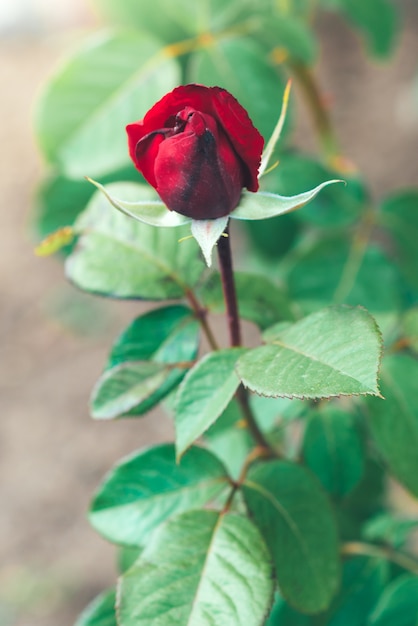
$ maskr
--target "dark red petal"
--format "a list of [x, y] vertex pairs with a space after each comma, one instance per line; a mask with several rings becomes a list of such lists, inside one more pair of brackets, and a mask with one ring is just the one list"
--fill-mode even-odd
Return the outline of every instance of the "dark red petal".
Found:
[[150, 133], [138, 141], [135, 148], [135, 157], [134, 162], [136, 167], [143, 175], [146, 180], [155, 188], [157, 184], [154, 173], [155, 161], [158, 154], [160, 144], [166, 139], [163, 133]]
[[246, 111], [230, 93], [223, 89], [216, 87], [211, 89], [213, 96], [213, 106], [216, 113], [215, 116], [222, 126], [236, 151], [248, 168], [248, 174], [245, 180], [245, 186], [251, 191], [257, 191], [259, 186], [258, 181], [258, 170], [260, 165], [262, 152], [264, 144], [264, 139], [254, 126]]
[[129, 154], [132, 160], [136, 164], [136, 146], [139, 140], [146, 134], [143, 130], [143, 126], [142, 122], [135, 122], [126, 126], [127, 136], [128, 134], [128, 140]]
[[219, 87], [206, 87], [195, 83], [183, 86], [177, 87], [155, 104], [145, 116], [143, 122], [144, 134], [164, 125], [169, 117], [175, 115], [186, 106], [190, 106], [199, 111], [212, 115], [223, 128], [231, 143], [246, 166], [244, 184], [250, 191], [258, 191], [258, 171], [260, 164], [264, 140], [253, 124], [246, 111], [228, 91]]
[[[219, 87], [206, 87], [202, 85], [191, 84], [178, 87], [159, 100], [148, 112], [142, 121], [131, 124], [127, 127], [129, 139], [129, 148], [131, 156], [137, 168], [144, 173], [143, 168], [147, 170], [146, 179], [155, 186], [151, 169], [151, 153], [149, 160], [144, 154], [145, 162], [139, 163], [135, 154], [136, 145], [140, 139], [158, 128], [173, 126], [177, 114], [187, 107], [192, 107], [195, 111], [211, 116], [216, 120], [220, 133], [221, 141], [220, 145], [228, 145], [227, 153], [236, 151], [233, 157], [234, 162], [239, 161], [241, 170], [241, 187], [246, 187], [251, 191], [258, 191], [258, 173], [264, 141], [261, 135], [253, 125], [246, 111], [230, 93]], [[156, 157], [156, 144], [152, 143], [152, 158]]]
[[227, 141], [220, 140], [210, 131], [206, 131], [201, 137], [193, 133], [181, 133], [166, 140], [161, 144], [155, 166], [156, 188], [160, 196], [169, 208], [194, 219], [212, 219], [227, 215], [237, 206], [243, 185], [242, 164], [232, 148]]

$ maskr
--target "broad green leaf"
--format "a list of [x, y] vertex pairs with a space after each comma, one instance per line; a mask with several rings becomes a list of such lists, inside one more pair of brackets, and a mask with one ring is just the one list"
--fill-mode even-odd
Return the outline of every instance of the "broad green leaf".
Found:
[[301, 226], [294, 213], [289, 213], [267, 220], [258, 220], [244, 221], [241, 223], [249, 237], [253, 249], [262, 260], [274, 261], [283, 257], [291, 250], [297, 241]]
[[[73, 224], [77, 216], [83, 211], [94, 192], [94, 187], [86, 180], [73, 180], [66, 178], [59, 173], [48, 177], [39, 187], [35, 196], [34, 227], [42, 239], [60, 228]], [[139, 174], [132, 166], [105, 176], [104, 180], [109, 183], [118, 180], [133, 180], [138, 181]]]
[[375, 605], [389, 578], [389, 570], [388, 563], [382, 559], [363, 557], [356, 557], [345, 561], [343, 569], [343, 573], [340, 591], [334, 599], [330, 608], [324, 617], [323, 623], [329, 626], [364, 626], [370, 613]]
[[375, 244], [370, 245], [363, 253], [355, 254], [346, 239], [338, 237], [319, 241], [307, 249], [301, 251], [287, 275], [287, 283], [291, 297], [297, 300], [306, 314], [332, 302], [363, 306], [376, 316], [379, 322], [385, 329], [388, 321], [401, 306], [400, 276], [394, 264], [388, 260], [383, 251]]
[[[161, 387], [166, 381], [175, 366], [167, 364], [146, 361], [144, 362], [132, 362], [119, 365], [105, 372], [96, 384], [93, 390], [91, 400], [91, 415], [97, 419], [113, 419], [131, 412], [138, 406], [138, 414], [144, 413], [141, 404], [147, 402]], [[181, 372], [175, 373], [181, 376]]]
[[188, 373], [182, 382], [177, 393], [175, 412], [176, 444], [177, 457], [180, 457], [189, 446], [208, 429], [223, 412], [233, 397], [240, 383], [235, 371], [235, 365], [237, 360], [246, 349], [235, 348], [233, 349], [219, 350], [208, 354], [195, 365]]
[[104, 592], [92, 601], [79, 617], [74, 626], [117, 626], [115, 610], [116, 598], [116, 593], [114, 589], [107, 590], [109, 591]]
[[189, 80], [208, 85], [218, 85], [228, 89], [248, 112], [255, 126], [266, 139], [270, 137], [280, 112], [284, 83], [270, 63], [267, 53], [251, 38], [223, 37], [210, 43], [206, 46], [193, 54], [190, 66]]
[[143, 548], [135, 546], [136, 547], [128, 546], [121, 546], [118, 550], [117, 555], [117, 559], [118, 571], [122, 574], [130, 568], [134, 563], [142, 552]]
[[[291, 308], [291, 304], [283, 287], [279, 286], [263, 275], [257, 275], [236, 271], [234, 274], [240, 317], [254, 323], [262, 329], [266, 328], [281, 319], [295, 319]], [[213, 272], [199, 289], [199, 296], [207, 308], [214, 313], [225, 313], [225, 303], [223, 295], [221, 278], [218, 272]]]
[[242, 412], [235, 397], [228, 405], [220, 416], [205, 433], [205, 441], [208, 448], [213, 451], [216, 455], [224, 464], [232, 478], [237, 480], [240, 474], [246, 458], [254, 446], [254, 442], [243, 421], [243, 417]]
[[321, 408], [310, 415], [307, 424], [303, 444], [303, 455], [306, 464], [316, 475], [325, 489], [334, 496], [343, 497], [351, 491], [361, 479], [364, 469], [364, 454], [362, 438], [357, 425], [355, 417], [333, 405], [329, 405]]
[[406, 542], [411, 534], [418, 529], [418, 519], [402, 519], [390, 513], [382, 513], [370, 519], [364, 526], [362, 534], [366, 540], [374, 542], [382, 542], [391, 546], [397, 549], [403, 546]]
[[381, 208], [380, 221], [387, 228], [394, 239], [396, 246], [396, 257], [402, 271], [409, 282], [416, 288], [418, 288], [418, 281], [416, 268], [418, 263], [418, 249], [416, 243], [418, 236], [418, 191], [406, 191], [391, 196], [384, 201]]
[[285, 398], [275, 398], [256, 395], [250, 395], [250, 404], [255, 416], [263, 431], [268, 432], [273, 430], [276, 426], [280, 426], [284, 422], [289, 422], [300, 417], [308, 410], [307, 404], [301, 400]]
[[136, 318], [117, 339], [113, 345], [108, 359], [107, 368], [113, 367], [122, 363], [132, 361], [152, 360], [163, 363], [172, 363], [194, 359], [198, 348], [198, 331], [199, 327], [190, 309], [182, 305], [170, 305], [155, 309]]
[[418, 497], [418, 402], [416, 390], [418, 375], [418, 361], [406, 355], [394, 355], [384, 359], [381, 374], [381, 381], [382, 393], [385, 400], [367, 400], [367, 408], [370, 419], [369, 423], [375, 443], [389, 466], [391, 473], [403, 483], [414, 495]]
[[[110, 418], [144, 414], [159, 402], [179, 384], [188, 369], [188, 363], [196, 358], [199, 339], [199, 325], [189, 309], [183, 306], [174, 305], [156, 309], [137, 318], [122, 334], [113, 346], [105, 372], [96, 384], [92, 398], [92, 416], [98, 418]], [[157, 364], [165, 364], [165, 367]]]
[[310, 191], [287, 197], [267, 192], [261, 192], [253, 193], [244, 191], [240, 202], [238, 206], [230, 215], [231, 218], [242, 220], [258, 220], [270, 218], [285, 214], [298, 209], [302, 207], [309, 202], [325, 187], [332, 184], [343, 182], [339, 180], [328, 180]]
[[408, 575], [397, 579], [389, 585], [382, 595], [367, 623], [367, 626], [408, 626], [416, 626], [418, 622], [418, 577]]
[[386, 503], [386, 499], [387, 485], [386, 486], [387, 475], [382, 467], [381, 461], [376, 460], [375, 457], [368, 454], [365, 460], [365, 467], [362, 479], [353, 490], [341, 502], [337, 511], [341, 539], [345, 541], [357, 541], [362, 533], [363, 525], [372, 517], [380, 513], [383, 509]]
[[239, 358], [236, 369], [239, 377], [246, 387], [260, 395], [298, 398], [316, 398], [346, 395], [362, 395], [366, 394], [379, 395], [377, 376], [382, 346], [379, 330], [372, 317], [364, 309], [337, 306], [319, 311], [295, 323], [268, 335], [269, 344], [250, 350]]
[[297, 219], [321, 227], [329, 227], [346, 226], [356, 221], [366, 206], [367, 194], [362, 182], [343, 173], [325, 166], [307, 155], [296, 153], [286, 153], [281, 156], [279, 165], [261, 180], [262, 189], [271, 192], [285, 196], [291, 196], [299, 194], [302, 189], [312, 189], [318, 186], [326, 180], [344, 178], [346, 184], [330, 185], [314, 198], [304, 210], [305, 211], [296, 213]]
[[312, 621], [312, 617], [308, 615], [299, 613], [292, 608], [284, 599], [277, 595], [276, 599], [271, 612], [265, 626], [313, 626]]
[[392, 53], [395, 45], [398, 26], [397, 12], [395, 8], [396, 4], [390, 0], [331, 0], [333, 5], [337, 8], [342, 10], [352, 23], [362, 31], [366, 39], [367, 45], [369, 52], [378, 57], [386, 58]]
[[[67, 260], [66, 269], [68, 278], [83, 290], [119, 298], [135, 298], [155, 300], [177, 298], [183, 296], [186, 289], [196, 283], [204, 267], [201, 261], [198, 247], [192, 239], [178, 243], [179, 239], [188, 233], [181, 229], [156, 228], [139, 222], [120, 214], [111, 207], [106, 199], [101, 193], [97, 193], [93, 197], [86, 210], [80, 215], [74, 227], [81, 235], [77, 248]], [[116, 193], [128, 198], [137, 198], [142, 193], [148, 193], [145, 186], [120, 183], [108, 186]]]
[[273, 589], [272, 565], [264, 543], [257, 529], [250, 520], [235, 514], [223, 514], [207, 510], [203, 511], [195, 510], [181, 515], [163, 525], [155, 534], [140, 559], [121, 579], [119, 590], [119, 604], [118, 613], [120, 626], [244, 626], [261, 626], [272, 601]]
[[313, 63], [317, 57], [318, 47], [313, 30], [302, 20], [290, 14], [270, 12], [265, 11], [260, 13], [257, 18], [253, 18], [251, 23], [255, 29], [254, 35], [259, 40], [261, 44], [271, 49], [277, 50], [281, 55], [285, 55], [294, 61], [301, 61], [307, 64]]
[[93, 499], [89, 515], [90, 522], [98, 532], [112, 542], [133, 546], [145, 545], [151, 532], [162, 522], [174, 514], [204, 505], [218, 495], [225, 488], [228, 479], [223, 466], [215, 456], [202, 448], [193, 447], [183, 457], [180, 463], [176, 463], [173, 444], [154, 446], [134, 454], [118, 463], [106, 478]]
[[35, 201], [35, 226], [39, 235], [43, 238], [61, 228], [72, 225], [79, 214], [86, 206], [92, 194], [91, 186], [85, 181], [79, 181], [69, 180], [61, 176], [56, 176], [45, 181], [39, 188]]
[[258, 465], [250, 470], [243, 486], [245, 500], [252, 516], [261, 531], [272, 554], [281, 595], [296, 609], [308, 613], [316, 613], [327, 608], [338, 587], [340, 572], [337, 531], [331, 508], [324, 493], [312, 475], [300, 466], [287, 462], [276, 461]]
[[126, 124], [142, 118], [149, 108], [167, 92], [180, 82], [179, 66], [175, 59], [161, 52], [159, 42], [142, 33], [131, 33], [115, 35], [99, 34], [94, 41], [90, 41], [59, 68], [47, 85], [38, 106], [36, 126], [41, 147], [48, 161], [60, 166], [69, 177], [80, 178], [86, 175], [101, 176], [129, 163], [129, 159], [124, 128]]
[[175, 44], [186, 38], [208, 33], [214, 33], [238, 22], [247, 15], [251, 2], [240, 0], [209, 0], [205, 2], [190, 2], [190, 0], [177, 0], [176, 4], [169, 0], [156, 0], [151, 4], [145, 0], [95, 0], [95, 2], [112, 24], [120, 24], [130, 28], [134, 27], [153, 34], [165, 42]]
[[405, 312], [400, 321], [402, 335], [401, 340], [405, 340], [406, 346], [410, 349], [416, 354], [418, 354], [418, 307], [414, 307]]

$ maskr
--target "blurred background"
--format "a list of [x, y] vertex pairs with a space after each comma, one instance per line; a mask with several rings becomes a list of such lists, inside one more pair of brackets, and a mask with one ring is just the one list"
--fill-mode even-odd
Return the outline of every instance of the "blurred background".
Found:
[[[114, 581], [114, 550], [90, 528], [85, 515], [91, 495], [105, 472], [122, 456], [146, 444], [170, 439], [170, 422], [152, 414], [140, 420], [108, 423], [92, 422], [86, 410], [90, 391], [100, 372], [112, 339], [139, 310], [138, 304], [105, 301], [78, 292], [65, 282], [62, 265], [56, 258], [40, 259], [34, 256], [31, 213], [43, 167], [32, 132], [33, 107], [43, 83], [61, 57], [83, 39], [86, 33], [100, 27], [100, 18], [86, 0], [3, 0], [0, 4], [0, 184], [1, 201], [0, 226], [1, 277], [0, 288], [1, 315], [0, 322], [0, 486], [1, 498], [0, 533], [0, 625], [5, 626], [70, 626], [87, 601]], [[366, 59], [360, 40], [337, 16], [323, 15], [315, 25], [322, 48], [316, 74], [332, 108], [332, 116], [345, 155], [359, 167], [377, 197], [397, 188], [417, 185], [418, 125], [418, 6], [416, 1], [399, 0], [403, 17], [401, 41], [389, 63], [378, 63]], [[296, 135], [297, 144], [308, 149], [315, 145], [309, 121], [301, 104]]]

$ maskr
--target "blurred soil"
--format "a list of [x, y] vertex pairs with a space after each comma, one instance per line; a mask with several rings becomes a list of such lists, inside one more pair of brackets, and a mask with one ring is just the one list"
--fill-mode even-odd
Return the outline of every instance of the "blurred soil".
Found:
[[[105, 301], [80, 294], [65, 284], [61, 265], [54, 259], [41, 260], [33, 256], [29, 221], [34, 189], [42, 171], [31, 130], [30, 110], [39, 86], [75, 37], [10, 37], [0, 41], [0, 184], [2, 209], [0, 215], [0, 300], [1, 312], [0, 337], [0, 480], [1, 502], [0, 531], [0, 623], [5, 626], [69, 626], [87, 601], [114, 581], [114, 551], [90, 529], [85, 515], [91, 495], [103, 475], [120, 457], [141, 446], [170, 438], [171, 427], [167, 419], [151, 415], [141, 420], [99, 424], [89, 418], [87, 404], [90, 391], [102, 367], [111, 340], [140, 309], [137, 304]], [[339, 20], [326, 16], [318, 25], [323, 50], [318, 70], [321, 82], [332, 103], [332, 114], [345, 155], [354, 161], [364, 173], [377, 197], [397, 188], [417, 184], [418, 122], [418, 90], [412, 86], [418, 71], [418, 7], [411, 2], [403, 38], [394, 58], [386, 65], [366, 61], [359, 39]], [[299, 145], [315, 146], [308, 119], [302, 116], [297, 135]]]

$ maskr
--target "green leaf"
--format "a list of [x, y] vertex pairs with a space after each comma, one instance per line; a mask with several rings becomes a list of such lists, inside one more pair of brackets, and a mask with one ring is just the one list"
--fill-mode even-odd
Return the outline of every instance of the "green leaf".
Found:
[[397, 579], [391, 583], [384, 592], [381, 597], [366, 626], [408, 626], [416, 626], [418, 618], [418, 577], [414, 577], [408, 575]]
[[301, 226], [293, 213], [289, 213], [278, 217], [259, 221], [254, 220], [242, 222], [251, 242], [251, 246], [257, 254], [264, 260], [273, 261], [282, 257], [295, 245]]
[[[186, 289], [196, 283], [204, 267], [199, 258], [200, 254], [197, 245], [192, 239], [179, 243], [179, 239], [187, 233], [181, 229], [166, 229], [152, 227], [129, 218], [115, 211], [101, 193], [96, 193], [93, 197], [86, 210], [81, 214], [76, 223], [75, 228], [81, 235], [77, 248], [67, 260], [66, 269], [68, 278], [83, 290], [119, 298], [135, 298], [156, 300], [178, 298], [182, 297]], [[108, 187], [117, 194], [138, 198], [143, 193], [147, 194], [147, 186], [116, 183]]]
[[273, 591], [272, 567], [265, 545], [256, 527], [247, 519], [235, 514], [222, 515], [217, 512], [196, 510], [180, 515], [160, 528], [138, 562], [122, 577], [119, 590], [119, 606], [118, 613], [120, 626], [224, 626], [261, 626], [271, 603]]
[[143, 0], [95, 0], [95, 2], [111, 23], [136, 28], [151, 33], [167, 43], [177, 43], [183, 39], [207, 33], [214, 33], [240, 21], [247, 16], [249, 8], [252, 4], [243, 0], [209, 0], [204, 3], [187, 0], [177, 0], [176, 4], [169, 0], [156, 0], [151, 4]]
[[367, 520], [381, 511], [385, 505], [387, 488], [386, 481], [387, 476], [380, 461], [378, 462], [375, 457], [368, 454], [365, 460], [365, 469], [361, 481], [344, 499], [340, 504], [339, 510], [337, 511], [341, 538], [345, 541], [357, 541], [362, 532], [363, 525]]
[[379, 330], [372, 317], [364, 309], [338, 306], [325, 309], [311, 315], [292, 325], [287, 326], [265, 336], [270, 344], [250, 350], [237, 361], [237, 373], [244, 385], [258, 394], [274, 397], [278, 396], [296, 398], [317, 398], [344, 395], [361, 395], [368, 394], [379, 395], [377, 376], [382, 346]]
[[[36, 231], [42, 239], [61, 228], [73, 225], [77, 217], [85, 208], [95, 189], [85, 180], [71, 180], [59, 174], [55, 174], [48, 177], [39, 187], [36, 193], [33, 220]], [[138, 181], [138, 173], [132, 166], [111, 174], [105, 177], [106, 182], [113, 182], [117, 180], [133, 180]]]
[[173, 444], [165, 444], [146, 449], [129, 456], [116, 465], [106, 478], [93, 499], [89, 515], [90, 522], [97, 531], [109, 540], [115, 543], [133, 546], [144, 545], [152, 532], [160, 523], [175, 514], [204, 505], [218, 495], [225, 488], [228, 479], [223, 466], [215, 456], [203, 448], [193, 447], [183, 457], [180, 463], [176, 463]]
[[[91, 415], [97, 419], [113, 419], [131, 413], [142, 414], [144, 410], [142, 403], [146, 404], [146, 410], [155, 404], [148, 401], [158, 391], [167, 380], [172, 372], [174, 366], [153, 362], [134, 362], [119, 365], [105, 372], [94, 387], [91, 399]], [[181, 376], [181, 372], [176, 372], [176, 376]]]
[[332, 495], [342, 497], [349, 493], [359, 482], [363, 476], [365, 462], [362, 438], [357, 425], [355, 417], [333, 405], [322, 407], [309, 417], [303, 442], [303, 454], [306, 465], [314, 472], [325, 489]]
[[389, 570], [387, 562], [381, 559], [362, 557], [355, 557], [344, 563], [341, 587], [323, 621], [327, 626], [364, 626], [384, 587], [388, 580]]
[[[240, 317], [256, 324], [259, 328], [264, 329], [282, 319], [290, 320], [295, 318], [291, 308], [291, 304], [283, 287], [277, 285], [265, 276], [236, 271], [234, 274]], [[225, 313], [225, 303], [223, 295], [221, 278], [218, 272], [210, 274], [208, 278], [199, 289], [199, 296], [207, 308], [214, 313]]]
[[384, 201], [381, 208], [380, 221], [388, 229], [394, 240], [396, 245], [396, 258], [404, 275], [411, 284], [418, 289], [418, 281], [416, 269], [418, 262], [418, 250], [416, 244], [418, 236], [418, 191], [405, 191], [391, 196]]
[[364, 34], [369, 52], [377, 57], [386, 58], [393, 52], [395, 46], [398, 27], [398, 16], [394, 4], [389, 0], [333, 0], [333, 3], [344, 12], [351, 22], [361, 30]]
[[[304, 210], [296, 214], [298, 220], [320, 227], [343, 227], [356, 221], [360, 216], [366, 205], [367, 195], [365, 188], [360, 180], [348, 177], [345, 185], [330, 185], [314, 198]], [[325, 180], [341, 178], [341, 172], [327, 167], [310, 157], [299, 153], [285, 153], [280, 159], [280, 164], [262, 179], [262, 189], [285, 196], [292, 196], [300, 193], [300, 189], [312, 189], [320, 185]]]
[[[104, 373], [96, 384], [92, 397], [92, 416], [98, 418], [111, 418], [123, 416], [138, 415], [145, 413], [158, 403], [180, 383], [188, 369], [187, 363], [197, 357], [199, 337], [199, 325], [192, 315], [190, 309], [183, 306], [173, 305], [154, 310], [135, 319], [114, 344]], [[167, 364], [166, 368], [156, 364]]]
[[118, 570], [121, 574], [128, 570], [135, 562], [143, 550], [142, 547], [121, 546], [118, 550], [117, 555], [117, 560]]
[[318, 51], [318, 45], [313, 31], [307, 25], [304, 21], [288, 13], [281, 12], [275, 13], [268, 11], [264, 11], [255, 19], [253, 17], [252, 24], [256, 25], [255, 36], [262, 45], [282, 51], [294, 61], [301, 61], [307, 64], [311, 64], [315, 61]]
[[314, 478], [302, 467], [287, 462], [275, 461], [262, 464], [250, 470], [243, 486], [245, 500], [254, 520], [259, 527], [272, 554], [281, 595], [296, 609], [308, 613], [316, 613], [327, 608], [338, 586], [340, 569], [338, 553], [338, 540], [336, 526], [328, 500]]
[[283, 424], [283, 422], [289, 422], [302, 416], [308, 409], [307, 404], [303, 401], [295, 399], [283, 398], [275, 398], [256, 395], [250, 395], [250, 404], [257, 420], [264, 431], [267, 432], [274, 430], [274, 428]]
[[287, 275], [287, 282], [291, 298], [296, 299], [306, 314], [332, 302], [363, 306], [376, 316], [379, 323], [385, 328], [389, 321], [392, 325], [394, 311], [401, 309], [400, 280], [399, 274], [393, 263], [389, 261], [383, 251], [373, 243], [361, 255], [351, 249], [346, 239], [338, 237], [319, 241], [307, 249], [303, 250], [296, 262]]
[[92, 194], [91, 188], [86, 181], [77, 181], [69, 180], [61, 176], [56, 176], [45, 181], [40, 187], [37, 193], [35, 211], [36, 228], [39, 234], [42, 239], [61, 228], [72, 225], [78, 215], [86, 206]]
[[366, 540], [374, 542], [382, 542], [397, 549], [401, 548], [407, 541], [410, 534], [418, 529], [418, 519], [402, 519], [395, 517], [390, 513], [381, 513], [371, 519], [364, 525], [362, 535]]
[[194, 359], [197, 353], [198, 345], [198, 334], [199, 326], [190, 309], [182, 305], [170, 305], [155, 309], [136, 318], [118, 338], [113, 345], [107, 364], [107, 369], [122, 363], [132, 361], [152, 360], [163, 363], [172, 363]]
[[75, 626], [117, 626], [115, 610], [116, 598], [116, 593], [114, 589], [109, 590], [104, 592], [91, 602], [79, 617], [76, 622]]
[[414, 495], [418, 497], [418, 402], [416, 388], [418, 377], [418, 361], [406, 355], [394, 355], [384, 359], [381, 374], [381, 381], [382, 393], [385, 400], [367, 400], [367, 406], [372, 434], [379, 450], [388, 464], [390, 470]]
[[248, 112], [255, 126], [265, 138], [269, 138], [275, 126], [280, 110], [284, 88], [284, 83], [270, 63], [267, 54], [256, 42], [249, 38], [232, 38], [225, 36], [214, 41], [193, 54], [190, 66], [190, 80], [196, 82], [210, 86], [218, 85], [228, 89]]
[[180, 457], [189, 446], [208, 429], [223, 412], [233, 397], [240, 383], [235, 371], [235, 365], [237, 360], [246, 349], [235, 348], [211, 352], [198, 362], [187, 374], [179, 388], [176, 400], [175, 412], [176, 446], [177, 457]]
[[246, 458], [254, 446], [253, 440], [243, 422], [243, 416], [237, 400], [233, 398], [221, 415], [204, 434], [206, 446], [222, 461], [227, 469], [229, 474], [232, 478], [237, 480], [240, 474]]
[[91, 40], [67, 61], [48, 82], [38, 106], [36, 122], [37, 133], [42, 150], [49, 161], [60, 166], [69, 177], [101, 176], [130, 162], [124, 128], [126, 124], [142, 118], [149, 108], [167, 92], [180, 82], [179, 66], [174, 58], [162, 53], [160, 43], [143, 34], [124, 33], [116, 35], [101, 34]]
[[266, 626], [313, 626], [311, 616], [300, 613], [296, 611], [286, 602], [279, 596], [277, 596], [270, 615], [266, 623]]
[[406, 340], [407, 344], [407, 347], [411, 349], [415, 354], [418, 354], [418, 307], [414, 307], [405, 312], [400, 321], [400, 323], [402, 334], [402, 339]]
[[230, 215], [231, 218], [242, 220], [261, 220], [270, 218], [285, 214], [298, 209], [302, 207], [309, 202], [325, 187], [332, 184], [343, 182], [339, 180], [330, 180], [320, 184], [312, 190], [292, 196], [288, 197], [278, 195], [267, 192], [261, 192], [253, 193], [244, 191], [240, 202], [238, 206]]

